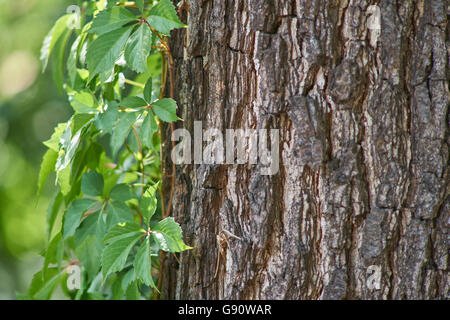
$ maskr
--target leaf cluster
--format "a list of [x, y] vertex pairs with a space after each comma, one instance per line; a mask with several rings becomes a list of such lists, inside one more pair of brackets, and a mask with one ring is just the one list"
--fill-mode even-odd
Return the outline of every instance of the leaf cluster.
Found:
[[[186, 27], [178, 18], [171, 0], [148, 1], [135, 1], [133, 8], [127, 8], [124, 1], [81, 1], [81, 17], [68, 14], [58, 19], [44, 40], [41, 52], [41, 60], [44, 71], [50, 63], [56, 85], [65, 93], [74, 113], [68, 121], [57, 126], [49, 140], [44, 142], [48, 149], [43, 158], [39, 175], [38, 190], [39, 195], [52, 171], [56, 178], [56, 188], [47, 216], [49, 244], [43, 254], [44, 266], [34, 277], [27, 297], [34, 299], [49, 299], [58, 284], [71, 299], [128, 299], [151, 298], [158, 290], [156, 284], [158, 276], [160, 250], [177, 253], [191, 248], [182, 241], [182, 230], [173, 218], [165, 218], [161, 208], [160, 183], [162, 176], [160, 165], [161, 123], [178, 121], [177, 104], [172, 98], [160, 98], [161, 84], [165, 79], [161, 75], [161, 52], [164, 48], [161, 40], [169, 36], [172, 29]], [[69, 291], [67, 268], [77, 264], [81, 270], [81, 289]], [[81, 18], [81, 29], [71, 29], [69, 23], [76, 18]]]

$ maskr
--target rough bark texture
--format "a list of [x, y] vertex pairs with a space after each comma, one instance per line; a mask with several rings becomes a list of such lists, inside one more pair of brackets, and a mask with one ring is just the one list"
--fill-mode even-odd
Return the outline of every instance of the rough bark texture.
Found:
[[[182, 225], [187, 243], [196, 249], [179, 255], [180, 265], [173, 256], [165, 259], [163, 297], [183, 299], [449, 299], [449, 162], [448, 13], [448, 2], [443, 0], [399, 1], [327, 0], [189, 0], [189, 9], [180, 14], [190, 29], [174, 32], [171, 42], [175, 59], [175, 88], [184, 127], [193, 134], [193, 120], [202, 120], [204, 128], [280, 128], [280, 169], [277, 175], [262, 176], [258, 165], [177, 165], [173, 214]], [[220, 258], [218, 275], [214, 278], [219, 251], [216, 236], [225, 229], [243, 240], [229, 238], [224, 258]], [[381, 13], [381, 32], [368, 28], [369, 5], [378, 5]], [[381, 267], [380, 289], [367, 286], [368, 268], [373, 265]], [[166, 156], [170, 155], [170, 143], [166, 143]], [[167, 172], [172, 168], [167, 157]]]

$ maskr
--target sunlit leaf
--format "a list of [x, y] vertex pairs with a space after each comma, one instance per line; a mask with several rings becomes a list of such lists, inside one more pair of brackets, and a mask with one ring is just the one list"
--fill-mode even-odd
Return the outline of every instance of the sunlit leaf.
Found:
[[100, 35], [119, 29], [123, 26], [133, 21], [137, 21], [137, 18], [128, 10], [120, 6], [115, 6], [110, 9], [104, 10], [99, 12], [94, 19], [90, 28], [88, 31]]
[[153, 227], [152, 231], [152, 235], [162, 250], [168, 252], [180, 252], [186, 250], [193, 248], [185, 245], [182, 239], [182, 231], [180, 225], [174, 221], [174, 219], [170, 217], [163, 220], [159, 222]]
[[91, 79], [96, 75], [105, 71], [109, 71], [113, 68], [115, 63], [119, 58], [122, 51], [127, 41], [132, 29], [129, 27], [123, 27], [101, 35], [88, 47], [87, 51], [86, 60], [90, 74]]
[[151, 49], [152, 37], [152, 33], [150, 29], [147, 25], [142, 23], [137, 29], [131, 36], [125, 50], [125, 58], [129, 67], [133, 70], [139, 73], [143, 73], [147, 71], [147, 58], [149, 54]]
[[177, 117], [176, 113], [177, 105], [175, 101], [173, 99], [169, 98], [163, 98], [165, 99], [158, 100], [152, 103], [152, 109], [157, 116], [163, 121], [168, 122], [173, 122], [181, 119]]

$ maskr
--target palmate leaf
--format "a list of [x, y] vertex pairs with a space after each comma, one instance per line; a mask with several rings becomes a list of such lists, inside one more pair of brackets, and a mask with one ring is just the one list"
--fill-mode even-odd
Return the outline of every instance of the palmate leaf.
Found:
[[[134, 14], [142, 16], [147, 5], [143, 0], [134, 2], [141, 13], [116, 5], [116, 1], [91, 2], [84, 13], [89, 17], [95, 12], [99, 13], [76, 34], [67, 58], [65, 49], [71, 33], [66, 23], [72, 20], [72, 15], [65, 16], [58, 21], [48, 35], [41, 51], [41, 59], [45, 69], [51, 54], [55, 81], [61, 88], [63, 84], [75, 113], [71, 120], [58, 126], [52, 136], [45, 144], [49, 149], [44, 157], [38, 183], [38, 192], [41, 191], [50, 172], [56, 171], [57, 181], [61, 187], [55, 195], [48, 211], [48, 238], [52, 237], [45, 255], [44, 268], [34, 280], [28, 298], [48, 299], [60, 281], [64, 292], [72, 298], [103, 298], [102, 291], [110, 298], [109, 288], [100, 288], [111, 273], [123, 271], [106, 284], [113, 285], [114, 296], [119, 298], [140, 299], [139, 285], [144, 284], [157, 290], [151, 274], [152, 258], [158, 259], [159, 249], [174, 252], [190, 249], [183, 241], [180, 227], [171, 219], [166, 219], [156, 224], [151, 236], [145, 238], [147, 227], [154, 227], [150, 222], [157, 209], [157, 184], [150, 187], [140, 198], [131, 184], [137, 180], [133, 155], [124, 151], [118, 156], [119, 151], [128, 140], [131, 152], [136, 152], [135, 139], [129, 132], [134, 124], [137, 129], [143, 151], [154, 151], [157, 160], [159, 139], [154, 133], [159, 131], [156, 116], [162, 121], [170, 122], [178, 120], [175, 100], [163, 99], [152, 102], [153, 83], [150, 74], [159, 79], [159, 72], [154, 71], [161, 63], [148, 55], [157, 37], [145, 23], [138, 24], [139, 20]], [[175, 8], [170, 0], [158, 0], [149, 13], [145, 11], [151, 25], [162, 34], [168, 35], [173, 28], [186, 27], [178, 18]], [[83, 268], [83, 287], [76, 295], [68, 292], [64, 285], [65, 280], [61, 274], [56, 273], [62, 260], [71, 258], [74, 252]], [[124, 86], [124, 76], [133, 77], [131, 70], [142, 74], [133, 80], [141, 84], [148, 79], [144, 87], [130, 93]], [[150, 176], [159, 176], [159, 160], [148, 166]], [[106, 156], [111, 150], [104, 145], [105, 132], [111, 135], [112, 159]], [[135, 222], [134, 210], [142, 212], [145, 229]], [[61, 230], [53, 230], [59, 211], [63, 213]], [[154, 183], [144, 175], [144, 183]], [[63, 203], [67, 204], [67, 210], [59, 210]], [[106, 197], [96, 201], [90, 197]], [[64, 59], [67, 73], [63, 74]], [[52, 269], [53, 262], [57, 264], [58, 268]], [[154, 89], [159, 90], [158, 79]], [[144, 97], [135, 97], [142, 92]], [[90, 199], [80, 199], [81, 195]], [[127, 94], [131, 97], [122, 100]]]
[[134, 265], [136, 276], [139, 279], [145, 284], [155, 289], [157, 289], [152, 277], [151, 272], [151, 255], [150, 240], [147, 236], [147, 238], [141, 245], [138, 250], [134, 261]]
[[152, 33], [150, 29], [146, 24], [142, 23], [137, 29], [131, 36], [125, 50], [125, 59], [127, 62], [127, 64], [130, 68], [138, 73], [142, 73], [147, 72], [147, 58], [150, 53], [152, 40]]
[[104, 34], [120, 28], [125, 25], [133, 21], [137, 21], [137, 18], [128, 10], [120, 6], [115, 6], [110, 9], [100, 11], [93, 20], [92, 24], [88, 32], [97, 34], [98, 35], [102, 35]]
[[86, 60], [90, 74], [90, 79], [92, 79], [95, 75], [112, 70], [116, 61], [118, 60], [132, 30], [132, 27], [123, 27], [101, 35], [95, 40], [92, 43], [87, 49]]
[[155, 225], [152, 230], [152, 235], [159, 246], [163, 251], [170, 252], [180, 252], [186, 250], [193, 248], [188, 246], [182, 241], [182, 232], [181, 228], [179, 224], [175, 222], [173, 218], [166, 218]]
[[158, 31], [164, 34], [170, 34], [171, 30], [176, 28], [187, 27], [179, 19], [177, 15], [176, 9], [171, 0], [160, 0], [150, 11], [148, 19], [150, 25]]

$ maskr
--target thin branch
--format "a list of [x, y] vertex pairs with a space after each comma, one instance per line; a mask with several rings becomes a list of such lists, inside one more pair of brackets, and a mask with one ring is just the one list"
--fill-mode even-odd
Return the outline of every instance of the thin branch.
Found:
[[128, 79], [125, 79], [124, 82], [129, 84], [132, 85], [142, 88], [145, 88], [145, 85]]

